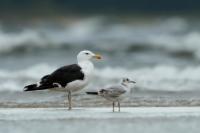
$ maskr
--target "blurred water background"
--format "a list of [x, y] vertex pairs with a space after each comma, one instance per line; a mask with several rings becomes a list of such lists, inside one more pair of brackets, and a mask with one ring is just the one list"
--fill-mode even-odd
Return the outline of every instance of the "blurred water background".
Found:
[[25, 1], [5, 0], [0, 3], [0, 99], [0, 107], [60, 107], [64, 106], [63, 100], [66, 94], [57, 92], [46, 91], [30, 92], [23, 92], [23, 87], [28, 84], [38, 81], [44, 75], [50, 73], [59, 67], [67, 64], [76, 63], [76, 56], [79, 51], [86, 49], [99, 53], [103, 56], [103, 60], [99, 62], [95, 62], [96, 69], [94, 78], [91, 84], [82, 91], [76, 94], [74, 100], [77, 106], [107, 106], [104, 100], [98, 97], [93, 97], [87, 96], [84, 92], [88, 89], [97, 89], [108, 84], [115, 83], [122, 77], [129, 77], [133, 79], [137, 82], [136, 86], [132, 89], [130, 99], [124, 101], [123, 106], [189, 106], [200, 105], [199, 91], [200, 81], [200, 20], [198, 16], [200, 6], [198, 1], [194, 0], [190, 1], [184, 0], [180, 3], [179, 1], [165, 1], [153, 0], [152, 3], [142, 0], [128, 1], [130, 0], [120, 1], [121, 0], [107, 2], [106, 0], [94, 2], [90, 0], [83, 1], [63, 1], [65, 0], [35, 1], [31, 0]]

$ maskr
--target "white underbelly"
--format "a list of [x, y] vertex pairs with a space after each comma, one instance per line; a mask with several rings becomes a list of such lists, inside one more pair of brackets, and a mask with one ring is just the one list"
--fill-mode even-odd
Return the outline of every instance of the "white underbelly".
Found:
[[51, 90], [60, 91], [72, 91], [73, 92], [78, 91], [82, 89], [86, 86], [88, 85], [88, 81], [86, 80], [76, 80], [72, 82], [71, 82], [66, 85], [66, 87], [58, 88], [60, 87], [56, 88], [52, 88]]
[[104, 98], [110, 101], [117, 102], [117, 101], [121, 101], [129, 97], [129, 95], [125, 93], [126, 94], [123, 94], [117, 97], [116, 97], [103, 96]]
[[68, 84], [67, 85], [65, 88], [65, 90], [69, 91], [69, 90], [73, 92], [78, 91], [82, 89], [86, 86], [88, 85], [88, 81], [84, 80], [77, 80], [75, 81], [74, 81]]

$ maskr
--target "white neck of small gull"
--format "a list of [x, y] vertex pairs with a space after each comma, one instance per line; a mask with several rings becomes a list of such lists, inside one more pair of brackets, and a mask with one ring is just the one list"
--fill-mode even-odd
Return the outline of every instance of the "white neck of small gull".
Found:
[[126, 89], [129, 93], [131, 90], [131, 85], [128, 83], [120, 82], [121, 85], [126, 88]]

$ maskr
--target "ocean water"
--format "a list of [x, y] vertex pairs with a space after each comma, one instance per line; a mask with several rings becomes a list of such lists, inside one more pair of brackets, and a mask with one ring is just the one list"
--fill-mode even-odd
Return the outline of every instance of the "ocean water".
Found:
[[121, 77], [128, 77], [138, 82], [133, 88], [129, 99], [125, 100], [123, 106], [191, 106], [200, 105], [199, 91], [200, 81], [199, 77], [200, 73], [200, 22], [197, 18], [179, 17], [154, 17], [150, 19], [146, 18], [114, 18], [102, 17], [87, 17], [66, 19], [58, 21], [48, 20], [29, 22], [21, 24], [15, 23], [10, 24], [0, 23], [0, 107], [60, 107], [64, 106], [65, 93], [47, 91], [29, 92], [23, 92], [23, 87], [28, 84], [38, 81], [43, 75], [50, 73], [59, 67], [67, 64], [76, 63], [76, 56], [79, 51], [86, 49], [99, 53], [103, 56], [103, 60], [98, 62], [96, 60], [94, 63], [96, 67], [92, 83], [79, 93], [75, 94], [74, 99], [76, 106], [108, 106], [109, 104], [99, 97], [86, 96], [84, 92], [87, 90], [94, 90], [106, 85], [118, 82]]

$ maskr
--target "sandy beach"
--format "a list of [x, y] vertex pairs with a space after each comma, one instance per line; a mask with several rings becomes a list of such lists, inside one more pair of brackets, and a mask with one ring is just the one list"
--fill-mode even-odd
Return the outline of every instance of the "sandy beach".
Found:
[[122, 108], [122, 112], [118, 112], [112, 113], [111, 108], [76, 108], [71, 111], [69, 111], [64, 108], [0, 108], [0, 132], [11, 133], [14, 129], [16, 133], [24, 133], [28, 131], [31, 133], [37, 132], [38, 133], [43, 133], [48, 131], [48, 133], [61, 132], [80, 133], [78, 132], [99, 133], [103, 132], [105, 133], [109, 133], [113, 132], [118, 133], [124, 132], [145, 133], [157, 132], [161, 133], [165, 133], [169, 132], [172, 133], [176, 133], [191, 132], [189, 133], [199, 132], [200, 114], [200, 107], [139, 107], [135, 108]]

